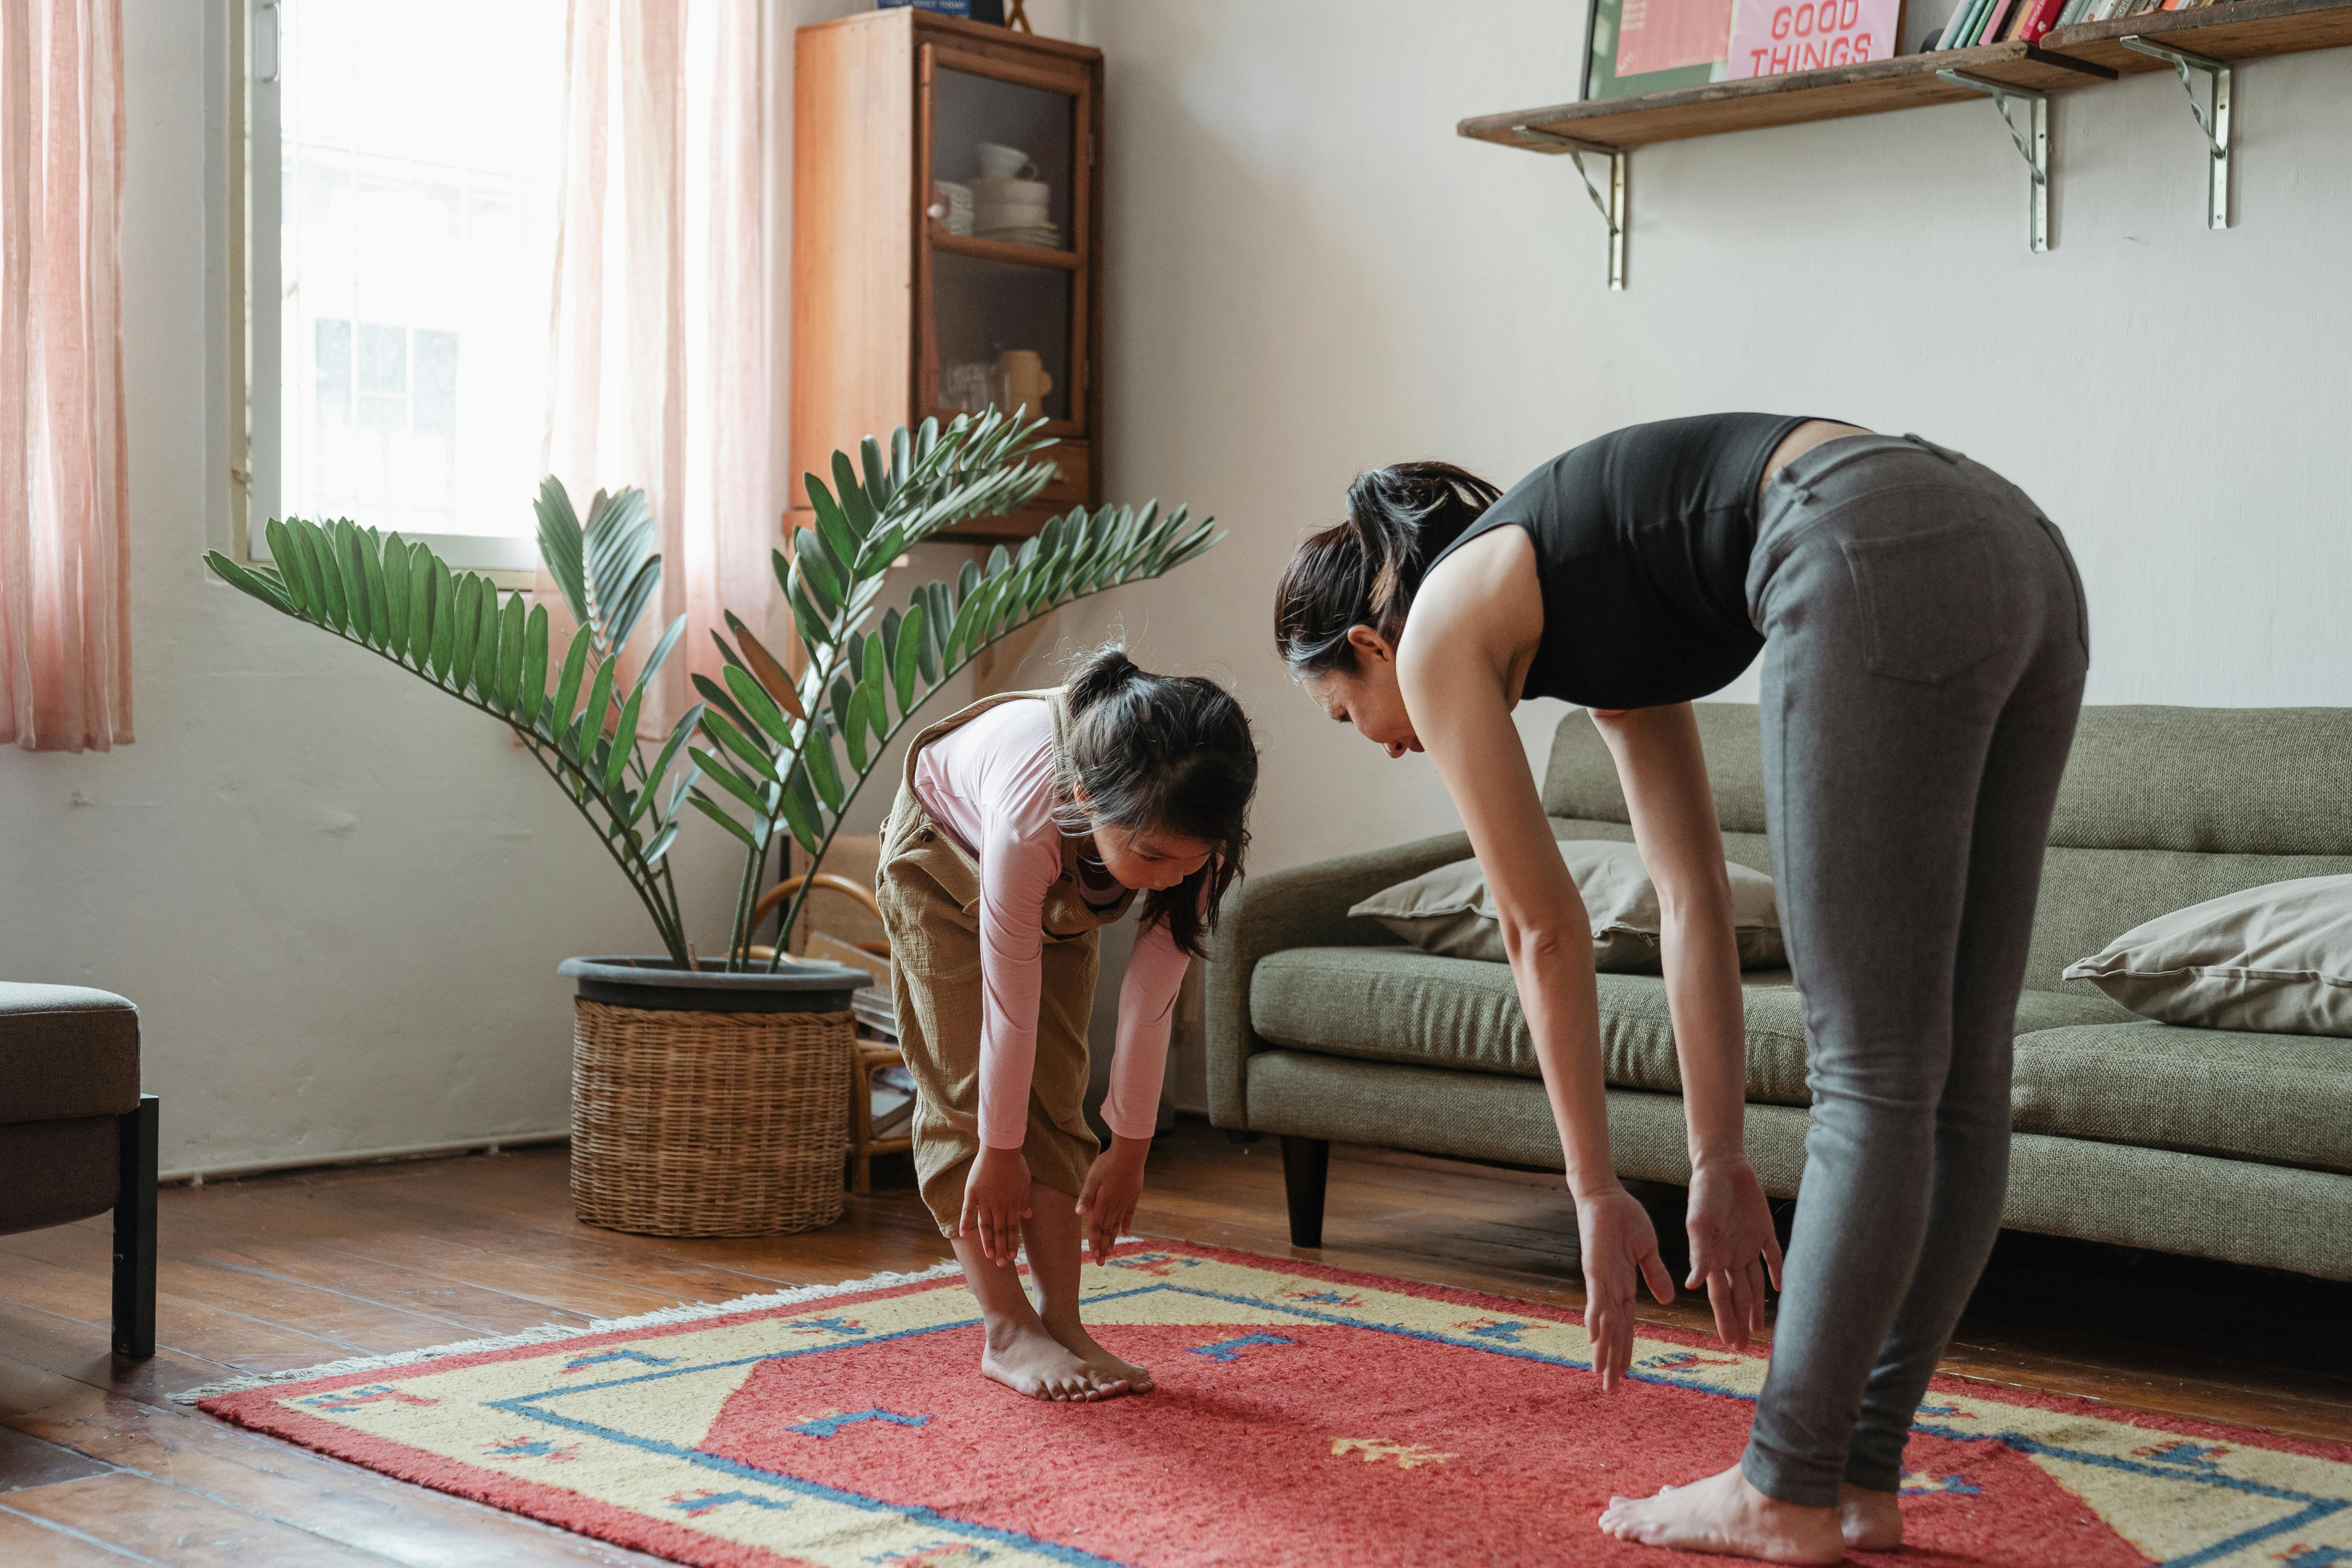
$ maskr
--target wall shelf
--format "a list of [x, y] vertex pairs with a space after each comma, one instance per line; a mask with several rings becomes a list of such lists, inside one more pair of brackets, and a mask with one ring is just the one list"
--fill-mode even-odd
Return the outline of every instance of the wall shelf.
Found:
[[[1611, 100], [1582, 101], [1465, 119], [1457, 127], [1460, 135], [1556, 154], [1568, 149], [1524, 133], [1531, 128], [1605, 149], [1630, 149], [1668, 141], [1979, 100], [1979, 90], [1939, 79], [1939, 71], [1954, 70], [2006, 86], [2050, 94], [2115, 79], [2118, 68], [2053, 53], [2031, 44], [2005, 43], [1777, 76], [1724, 81]], [[2242, 0], [2252, 4], [2276, 4], [2280, 0]]]
[[[1609, 287], [1624, 288], [1632, 149], [1658, 142], [1990, 98], [2030, 171], [2028, 241], [2035, 252], [2048, 249], [2047, 203], [2050, 179], [2047, 100], [2054, 94], [2114, 81], [2122, 74], [2179, 68], [2211, 160], [2207, 223], [2215, 229], [2228, 227], [2230, 63], [2352, 45], [2352, 0], [2225, 0], [2189, 11], [2157, 12], [2053, 30], [2037, 43], [2000, 43], [1810, 71], [1718, 82], [1610, 100], [1579, 101], [1464, 119], [1457, 134], [1540, 153], [1572, 156], [1609, 229]], [[1583, 164], [1585, 153], [1608, 158], [1611, 195], [1604, 199]], [[2209, 106], [2197, 104], [2192, 74], [2207, 76]], [[2011, 115], [2011, 99], [2017, 99], [2024, 123]]]
[[2126, 49], [2119, 41], [2128, 35], [2221, 60], [2242, 61], [2334, 47], [2352, 47], [2352, 5], [2344, 0], [2236, 0], [2188, 11], [2158, 12], [2054, 30], [2042, 40], [2042, 47], [2126, 74], [2168, 69], [2166, 62]]

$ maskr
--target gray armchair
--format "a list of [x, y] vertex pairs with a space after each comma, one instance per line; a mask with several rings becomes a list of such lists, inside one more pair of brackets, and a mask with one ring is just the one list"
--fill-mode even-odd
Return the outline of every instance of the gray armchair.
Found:
[[112, 1209], [114, 1215], [112, 1321], [115, 1353], [142, 1360], [154, 1353], [159, 1100], [141, 1093], [138, 1010], [123, 997], [89, 988], [0, 982], [0, 1236], [62, 1225]]

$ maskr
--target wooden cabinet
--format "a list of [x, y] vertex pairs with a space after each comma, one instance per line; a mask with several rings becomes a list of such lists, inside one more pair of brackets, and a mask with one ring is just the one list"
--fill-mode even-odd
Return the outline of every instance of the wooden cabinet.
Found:
[[1024, 401], [1047, 417], [1062, 477], [1024, 512], [971, 522], [954, 532], [966, 539], [1023, 538], [1076, 504], [1097, 505], [1099, 274], [1102, 62], [1098, 50], [900, 6], [800, 28], [795, 38], [790, 506], [806, 508], [802, 475], [829, 473], [830, 454], [900, 424]]

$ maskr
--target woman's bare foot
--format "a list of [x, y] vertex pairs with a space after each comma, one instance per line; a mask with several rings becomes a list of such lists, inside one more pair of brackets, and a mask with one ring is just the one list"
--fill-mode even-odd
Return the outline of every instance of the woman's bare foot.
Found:
[[1840, 1527], [1847, 1548], [1853, 1551], [1892, 1551], [1903, 1545], [1904, 1526], [1898, 1494], [1871, 1490], [1841, 1482], [1838, 1512]]
[[1047, 1330], [1061, 1345], [1082, 1361], [1106, 1382], [1126, 1383], [1128, 1392], [1135, 1394], [1151, 1393], [1155, 1384], [1148, 1369], [1118, 1357], [1095, 1341], [1080, 1323], [1074, 1322], [1060, 1326], [1048, 1323]]
[[983, 1374], [1026, 1396], [1055, 1402], [1090, 1402], [1129, 1392], [1126, 1382], [1103, 1374], [1064, 1346], [1034, 1320], [1002, 1331], [990, 1324], [982, 1363]]
[[1836, 1508], [1803, 1508], [1778, 1501], [1759, 1491], [1736, 1467], [1685, 1487], [1663, 1489], [1656, 1497], [1640, 1500], [1614, 1497], [1600, 1520], [1600, 1529], [1622, 1541], [1686, 1551], [1746, 1557], [1789, 1564], [1832, 1564], [1843, 1558], [1845, 1548]]

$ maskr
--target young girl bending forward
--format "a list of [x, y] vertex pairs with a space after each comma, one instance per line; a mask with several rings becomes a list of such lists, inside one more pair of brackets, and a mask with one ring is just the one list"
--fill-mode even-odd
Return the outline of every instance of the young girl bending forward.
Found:
[[[885, 835], [877, 894], [893, 950], [898, 1030], [917, 1093], [912, 1138], [922, 1197], [954, 1247], [986, 1319], [982, 1373], [1028, 1396], [1082, 1401], [1150, 1389], [1150, 1374], [1097, 1344], [1078, 1321], [1082, 1228], [1099, 1263], [1133, 1215], [1155, 1125], [1173, 1003], [1190, 957], [1200, 953], [1222, 894], [1240, 870], [1257, 760], [1245, 715], [1231, 696], [1208, 679], [1151, 675], [1112, 647], [1095, 653], [1064, 688], [982, 700], [917, 735]], [[1146, 892], [1140, 930], [1121, 991], [1116, 1049], [1103, 1115], [1115, 1138], [1103, 1152], [1083, 1116], [1100, 928], [1124, 916], [1139, 891]], [[1025, 1240], [1034, 1305], [1013, 1265]]]

